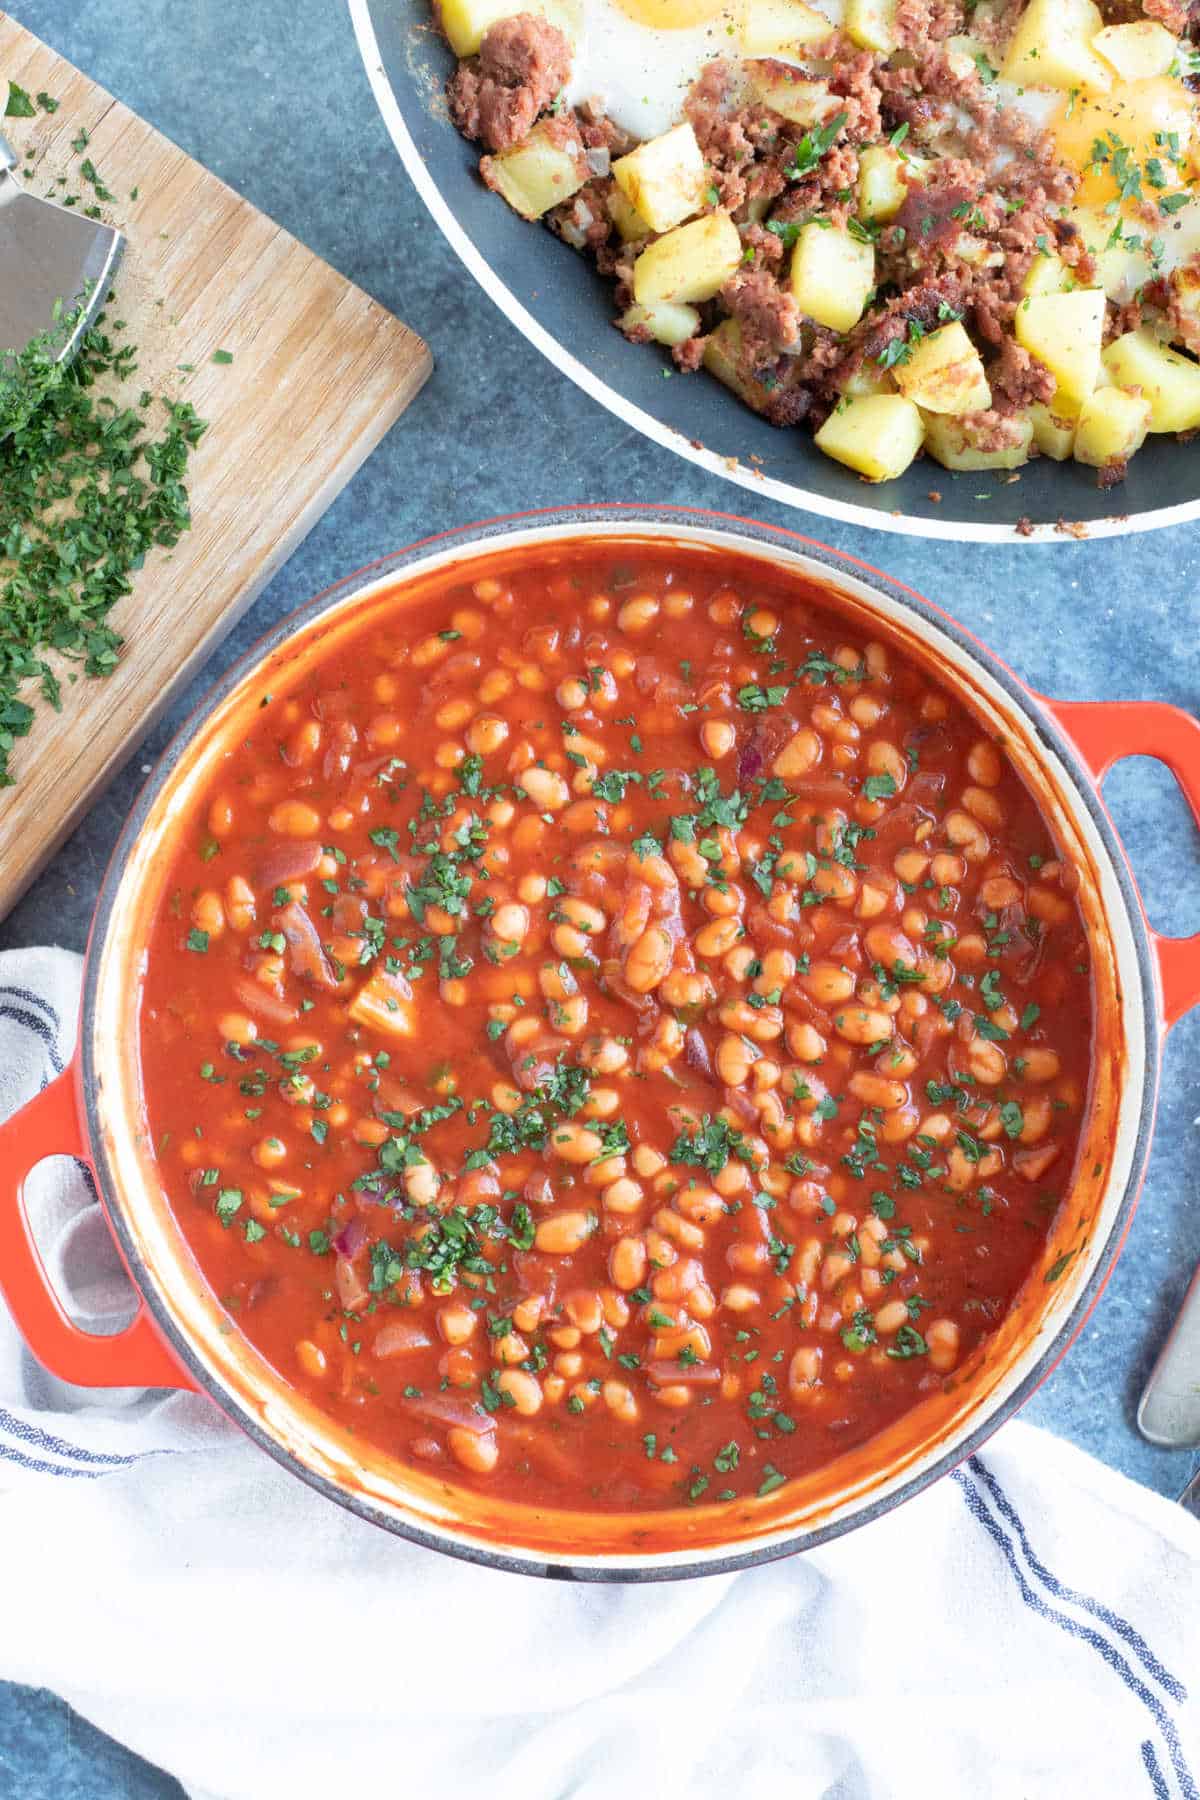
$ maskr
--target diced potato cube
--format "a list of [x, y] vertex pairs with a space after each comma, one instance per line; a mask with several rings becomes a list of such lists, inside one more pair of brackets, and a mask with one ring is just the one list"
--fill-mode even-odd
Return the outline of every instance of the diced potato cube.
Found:
[[1097, 290], [1076, 290], [1068, 293], [1039, 295], [1021, 300], [1015, 314], [1016, 339], [1054, 374], [1061, 394], [1069, 401], [1082, 402], [1097, 385], [1106, 308], [1105, 296]]
[[840, 332], [848, 331], [861, 316], [875, 284], [875, 254], [872, 242], [822, 220], [812, 220], [802, 227], [795, 242], [790, 268], [791, 291], [802, 311], [818, 323]]
[[1132, 394], [1117, 386], [1098, 387], [1085, 401], [1079, 415], [1073, 455], [1078, 462], [1098, 468], [1111, 467], [1128, 459], [1143, 445], [1147, 434], [1151, 410], [1151, 402], [1142, 396]]
[[768, 397], [768, 389], [752, 375], [744, 372], [740, 363], [741, 335], [739, 323], [733, 319], [725, 319], [706, 339], [703, 355], [704, 367], [755, 411], [762, 411]]
[[925, 411], [961, 415], [988, 410], [992, 403], [991, 391], [981, 357], [960, 321], [954, 321], [929, 334], [912, 349], [906, 361], [895, 366], [894, 375], [897, 389]]
[[902, 395], [886, 393], [842, 400], [817, 433], [814, 441], [825, 454], [860, 473], [874, 483], [896, 478], [908, 468], [923, 445], [924, 427], [920, 411]]
[[1200, 426], [1200, 365], [1162, 343], [1145, 327], [1116, 339], [1104, 352], [1103, 362], [1115, 383], [1126, 389], [1137, 388], [1150, 403], [1149, 431], [1154, 432], [1177, 432], [1193, 430]]
[[582, 142], [558, 119], [548, 119], [535, 126], [524, 140], [514, 148], [481, 159], [481, 172], [487, 185], [500, 194], [514, 210], [527, 219], [535, 219], [574, 194], [589, 178]]
[[605, 204], [623, 242], [636, 241], [651, 236], [651, 229], [648, 223], [626, 197], [620, 188], [614, 187], [608, 193]]
[[1033, 438], [1033, 423], [1027, 416], [1015, 415], [1005, 421], [1004, 442], [994, 447], [984, 447], [975, 420], [931, 413], [924, 415], [926, 449], [945, 467], [959, 471], [1011, 470], [1027, 462]]
[[1050, 406], [1043, 403], [1035, 403], [1027, 409], [1032, 424], [1034, 441], [1040, 453], [1056, 461], [1064, 461], [1071, 457], [1074, 447], [1076, 423], [1074, 419], [1057, 416]]
[[697, 334], [701, 323], [700, 314], [694, 307], [663, 302], [652, 306], [631, 305], [622, 316], [621, 323], [626, 330], [644, 328], [656, 342], [668, 346], [679, 345]]
[[747, 56], [779, 56], [822, 43], [830, 37], [834, 28], [829, 19], [803, 0], [746, 0], [740, 28], [741, 50]]
[[654, 232], [665, 232], [702, 210], [708, 183], [702, 152], [690, 123], [682, 123], [659, 137], [647, 140], [612, 165], [612, 173], [622, 193]]
[[757, 100], [788, 121], [807, 129], [825, 123], [841, 110], [841, 102], [833, 95], [826, 81], [806, 79], [799, 70], [793, 71], [778, 62], [748, 62], [743, 65]]
[[[1095, 260], [1096, 268], [1093, 285], [1118, 302], [1127, 301], [1150, 278], [1152, 271], [1146, 232], [1138, 226], [1126, 224], [1119, 216], [1110, 216], [1101, 208], [1076, 206], [1069, 211], [1068, 218], [1078, 231], [1086, 248]], [[1126, 230], [1135, 242], [1132, 246], [1126, 239]]]
[[1105, 27], [1092, 40], [1094, 50], [1126, 81], [1146, 79], [1166, 75], [1177, 55], [1176, 41], [1167, 29], [1155, 21], [1144, 19], [1135, 22]]
[[483, 36], [492, 24], [513, 13], [517, 0], [442, 0], [438, 10], [444, 34], [456, 56], [464, 57], [476, 54], [479, 50]]
[[403, 977], [378, 968], [361, 986], [348, 1008], [349, 1017], [358, 1024], [394, 1037], [412, 1037], [416, 1030], [415, 1009], [410, 985]]
[[903, 155], [889, 144], [872, 144], [859, 152], [859, 176], [857, 190], [858, 214], [864, 221], [886, 223], [895, 218], [909, 196], [909, 183], [916, 181], [927, 166], [926, 159]]
[[1176, 322], [1182, 327], [1178, 334], [1180, 341], [1189, 347], [1200, 344], [1200, 265], [1193, 261], [1173, 270], [1169, 279]]
[[664, 301], [695, 304], [712, 298], [742, 262], [742, 246], [739, 231], [728, 213], [717, 211], [675, 228], [643, 250], [635, 262], [633, 276], [634, 299], [641, 305], [652, 305]]
[[1092, 49], [1092, 41], [1104, 24], [1100, 13], [1092, 0], [1031, 0], [1013, 33], [1001, 71], [1002, 77], [1021, 86], [1107, 93], [1112, 84], [1112, 68]]
[[854, 398], [883, 393], [896, 393], [896, 385], [890, 370], [883, 368], [874, 360], [866, 359], [851, 374], [844, 378], [840, 385], [840, 391], [843, 395]]
[[473, 55], [479, 51], [483, 36], [493, 23], [523, 12], [547, 17], [561, 29], [565, 21], [557, 16], [557, 9], [541, 0], [440, 0], [439, 10], [443, 31], [456, 55], [462, 57]]
[[1065, 292], [1071, 290], [1076, 284], [1073, 272], [1055, 251], [1047, 251], [1036, 254], [1022, 284], [1022, 292], [1027, 296]]
[[897, 0], [846, 0], [843, 24], [846, 31], [853, 41], [862, 48], [885, 54], [893, 52], [898, 46], [895, 24]]

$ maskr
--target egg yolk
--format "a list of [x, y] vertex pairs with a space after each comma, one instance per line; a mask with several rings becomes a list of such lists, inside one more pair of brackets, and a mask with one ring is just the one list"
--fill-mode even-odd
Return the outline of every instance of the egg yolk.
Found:
[[681, 30], [709, 23], [729, 9], [729, 0], [618, 0], [620, 10], [638, 25], [654, 30]]
[[1067, 102], [1051, 126], [1062, 160], [1082, 175], [1076, 203], [1134, 216], [1132, 209], [1139, 200], [1155, 204], [1187, 184], [1194, 118], [1194, 99], [1179, 81], [1165, 76], [1122, 83], [1111, 95], [1076, 96]]

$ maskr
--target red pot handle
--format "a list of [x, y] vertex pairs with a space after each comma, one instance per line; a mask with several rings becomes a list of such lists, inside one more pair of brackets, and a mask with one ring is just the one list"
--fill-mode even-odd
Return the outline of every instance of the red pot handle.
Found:
[[47, 1156], [64, 1153], [88, 1162], [75, 1095], [75, 1069], [72, 1065], [0, 1127], [0, 1288], [29, 1349], [51, 1373], [68, 1382], [87, 1387], [195, 1387], [161, 1337], [143, 1301], [131, 1324], [116, 1335], [104, 1336], [83, 1331], [68, 1317], [50, 1283], [29, 1226], [22, 1193], [30, 1171]]
[[[1148, 755], [1165, 763], [1177, 780], [1200, 827], [1200, 720], [1173, 704], [1151, 701], [1105, 702], [1072, 702], [1047, 699], [1044, 703], [1056, 717], [1099, 783], [1115, 762], [1131, 755]], [[1165, 1025], [1171, 1026], [1200, 1001], [1200, 934], [1187, 938], [1168, 938], [1148, 927], [1158, 964]]]

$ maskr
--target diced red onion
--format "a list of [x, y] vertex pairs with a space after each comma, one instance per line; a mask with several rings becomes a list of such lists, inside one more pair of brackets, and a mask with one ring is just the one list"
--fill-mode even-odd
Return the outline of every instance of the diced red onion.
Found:
[[650, 1380], [659, 1388], [678, 1384], [704, 1386], [715, 1385], [721, 1380], [721, 1370], [713, 1364], [701, 1363], [687, 1366], [671, 1359], [659, 1359], [647, 1364], [646, 1372]]
[[396, 1320], [384, 1324], [376, 1336], [373, 1346], [373, 1354], [376, 1358], [383, 1359], [432, 1348], [432, 1340], [420, 1326], [408, 1320]]
[[259, 888], [270, 888], [302, 878], [315, 870], [323, 854], [321, 844], [316, 840], [290, 840], [273, 845], [266, 851], [256, 867], [254, 885]]
[[611, 153], [607, 147], [597, 147], [588, 149], [585, 153], [585, 160], [590, 172], [596, 177], [604, 177], [609, 174], [611, 163]]
[[336, 1254], [349, 1259], [354, 1257], [366, 1241], [368, 1235], [366, 1223], [360, 1216], [355, 1215], [346, 1222], [333, 1237], [332, 1246]]
[[247, 976], [237, 975], [233, 983], [234, 992], [248, 1011], [274, 1024], [282, 1026], [295, 1024], [299, 1016], [297, 1009], [271, 992], [259, 981]]
[[340, 1305], [346, 1312], [357, 1312], [369, 1302], [370, 1296], [369, 1291], [354, 1263], [348, 1258], [339, 1256], [335, 1263], [335, 1286]]
[[426, 1396], [405, 1396], [403, 1404], [419, 1417], [443, 1426], [461, 1428], [480, 1436], [491, 1434], [494, 1428], [494, 1421], [480, 1406], [464, 1397], [456, 1397], [449, 1394], [437, 1394]]

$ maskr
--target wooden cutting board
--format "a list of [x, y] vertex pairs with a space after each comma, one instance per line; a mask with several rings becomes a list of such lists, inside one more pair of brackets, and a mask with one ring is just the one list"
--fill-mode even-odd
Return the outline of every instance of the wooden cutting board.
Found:
[[[18, 154], [34, 150], [32, 191], [43, 196], [63, 174], [69, 193], [87, 193], [73, 141], [87, 131], [86, 152], [115, 201], [101, 211], [129, 237], [110, 315], [129, 321], [121, 340], [140, 347], [139, 369], [129, 388], [189, 401], [209, 426], [188, 468], [193, 524], [173, 551], [154, 550], [108, 621], [127, 638], [122, 661], [110, 678], [64, 683], [61, 715], [25, 693], [39, 714], [11, 760], [17, 784], [0, 792], [0, 918], [8, 910], [174, 695], [269, 580], [420, 389], [432, 366], [428, 348], [409, 329], [0, 10], [0, 97], [6, 79], [58, 101], [57, 111], [2, 121]], [[234, 359], [214, 364], [216, 350]]]

